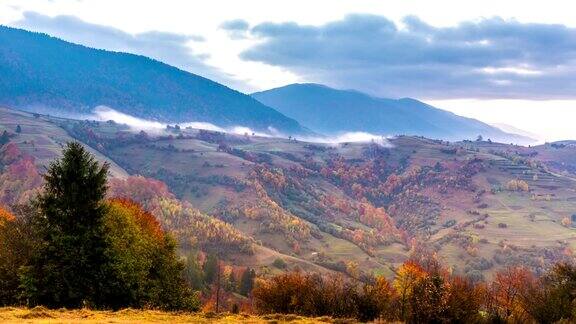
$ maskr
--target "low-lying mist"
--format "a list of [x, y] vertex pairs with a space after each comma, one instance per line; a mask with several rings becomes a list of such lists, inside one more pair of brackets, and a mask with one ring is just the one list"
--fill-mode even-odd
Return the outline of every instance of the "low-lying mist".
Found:
[[[168, 125], [175, 125], [139, 118], [126, 114], [105, 106], [99, 106], [94, 109], [94, 113], [87, 118], [99, 121], [107, 121], [112, 120], [117, 123], [126, 125], [134, 131], [139, 131], [143, 130], [147, 132], [156, 133], [164, 133]], [[255, 135], [269, 137], [273, 135], [271, 134], [257, 132], [247, 127], [241, 126], [236, 126], [225, 128], [206, 122], [190, 121], [192, 122], [174, 123], [183, 128], [190, 128], [208, 130], [242, 135], [247, 133], [250, 134], [254, 133]]]
[[378, 135], [365, 132], [347, 132], [331, 136], [305, 137], [299, 139], [306, 142], [321, 143], [336, 144], [340, 143], [357, 142], [372, 142], [380, 145], [384, 147], [391, 147], [393, 146], [389, 141], [390, 136]]
[[[145, 131], [154, 134], [164, 134], [169, 124], [140, 118], [123, 113], [106, 106], [99, 106], [94, 109], [92, 114], [81, 118], [105, 122], [111, 120], [117, 123], [126, 125], [133, 131]], [[388, 137], [364, 132], [348, 132], [332, 136], [318, 136], [297, 138], [298, 140], [308, 142], [334, 144], [348, 142], [373, 142], [386, 147], [391, 147]], [[191, 122], [176, 123], [182, 128], [190, 128], [221, 132], [238, 135], [251, 134], [262, 137], [289, 137], [284, 134], [271, 127], [268, 128], [268, 132], [257, 132], [248, 127], [239, 125], [230, 127], [221, 127], [208, 122], [190, 121]]]

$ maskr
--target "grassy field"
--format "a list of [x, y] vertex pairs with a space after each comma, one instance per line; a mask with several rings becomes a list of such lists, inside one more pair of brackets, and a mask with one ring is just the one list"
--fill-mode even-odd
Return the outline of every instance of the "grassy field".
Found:
[[[126, 309], [118, 311], [95, 311], [86, 309], [72, 310], [51, 310], [41, 307], [36, 307], [31, 309], [23, 308], [6, 307], [0, 309], [0, 322], [5, 323], [45, 323], [47, 324], [58, 323], [137, 323], [141, 324], [150, 323], [270, 323], [334, 323], [335, 321], [330, 318], [325, 317], [317, 318], [309, 318], [293, 315], [287, 315], [275, 314], [258, 316], [243, 314], [233, 314], [223, 313], [219, 314], [209, 313], [201, 313], [168, 312], [149, 310], [142, 310]], [[353, 323], [353, 321], [348, 321], [338, 320], [337, 323]]]
[[[65, 130], [57, 126], [54, 122], [56, 119], [43, 116], [33, 117], [28, 113], [8, 109], [0, 107], [0, 134], [5, 130], [13, 133], [19, 124], [22, 130], [21, 134], [12, 140], [24, 152], [34, 157], [37, 165], [42, 169], [59, 156], [65, 143], [75, 140]], [[117, 164], [93, 148], [87, 147], [91, 154], [94, 154], [98, 160], [109, 163], [111, 175], [117, 177], [125, 177], [129, 174]]]

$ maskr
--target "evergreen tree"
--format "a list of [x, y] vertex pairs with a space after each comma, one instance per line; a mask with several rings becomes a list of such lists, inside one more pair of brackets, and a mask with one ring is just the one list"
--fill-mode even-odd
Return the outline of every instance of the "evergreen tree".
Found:
[[10, 139], [8, 132], [5, 129], [0, 137], [0, 146], [1, 146], [8, 143]]
[[200, 264], [197, 257], [197, 252], [193, 251], [189, 253], [186, 261], [185, 276], [186, 280], [193, 290], [202, 290], [204, 287], [204, 275]]
[[44, 189], [37, 202], [41, 216], [36, 219], [40, 238], [43, 242], [34, 255], [31, 264], [22, 275], [22, 283], [24, 294], [31, 303], [45, 305], [51, 307], [80, 307], [88, 303], [97, 306], [105, 305], [103, 285], [107, 282], [105, 270], [107, 262], [105, 254], [106, 242], [102, 224], [106, 212], [105, 199], [108, 164], [100, 165], [78, 142], [68, 143], [61, 159], [51, 163], [44, 177], [45, 181]]
[[239, 288], [239, 292], [241, 295], [248, 296], [252, 290], [254, 285], [254, 281], [256, 277], [256, 273], [255, 273], [254, 269], [248, 268], [243, 272], [240, 282]]
[[211, 284], [215, 282], [217, 278], [219, 269], [218, 268], [218, 260], [215, 254], [209, 254], [204, 264], [203, 271], [204, 269], [204, 275], [205, 281], [207, 284]]

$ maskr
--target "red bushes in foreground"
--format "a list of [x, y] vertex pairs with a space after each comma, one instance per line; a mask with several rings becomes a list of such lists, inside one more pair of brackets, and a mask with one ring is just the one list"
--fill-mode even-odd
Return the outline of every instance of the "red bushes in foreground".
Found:
[[510, 268], [496, 274], [493, 281], [488, 283], [475, 283], [465, 278], [454, 276], [437, 264], [423, 266], [410, 260], [399, 268], [393, 281], [389, 282], [383, 277], [372, 278], [366, 282], [351, 280], [338, 275], [323, 275], [298, 272], [285, 273], [268, 279], [259, 279], [253, 292], [254, 305], [260, 313], [292, 313], [309, 316], [325, 316], [355, 318], [364, 321], [378, 319], [388, 321], [402, 321], [414, 323], [524, 322], [548, 323], [563, 320], [573, 320], [572, 308], [576, 300], [576, 267], [568, 264], [558, 264], [543, 277], [537, 278], [527, 270], [520, 268]]

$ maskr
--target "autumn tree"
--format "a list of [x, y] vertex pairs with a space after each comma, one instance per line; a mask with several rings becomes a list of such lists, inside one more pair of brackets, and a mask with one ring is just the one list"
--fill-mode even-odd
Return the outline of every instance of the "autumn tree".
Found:
[[408, 261], [401, 266], [396, 273], [395, 279], [393, 285], [398, 295], [400, 306], [400, 318], [406, 318], [410, 311], [410, 300], [414, 293], [417, 286], [426, 278], [427, 274], [421, 266], [415, 262], [411, 261]]
[[444, 318], [457, 323], [467, 323], [478, 322], [481, 307], [484, 300], [482, 286], [474, 283], [471, 279], [456, 276], [449, 279], [448, 288], [449, 286], [449, 292], [446, 297]]
[[20, 303], [19, 296], [19, 290], [20, 284], [19, 272], [21, 268], [27, 266], [30, 260], [31, 253], [36, 247], [37, 242], [34, 228], [31, 223], [32, 215], [34, 209], [27, 206], [20, 206], [12, 208], [16, 210], [14, 215], [4, 208], [0, 207], [0, 305], [4, 306], [17, 304]]
[[106, 253], [109, 259], [106, 271], [110, 273], [106, 294], [107, 303], [111, 308], [132, 307], [139, 308], [149, 306], [165, 309], [198, 309], [197, 301], [190, 288], [186, 285], [183, 274], [184, 264], [180, 262], [176, 254], [175, 245], [171, 237], [165, 234], [156, 220], [151, 214], [145, 211], [135, 202], [125, 199], [115, 199], [108, 202], [108, 210], [104, 220], [107, 246]]
[[518, 179], [513, 179], [508, 182], [506, 186], [509, 191], [521, 191], [528, 192], [530, 189], [528, 184], [526, 181]]
[[521, 303], [521, 298], [525, 293], [525, 289], [534, 282], [534, 277], [527, 269], [519, 267], [511, 267], [497, 273], [489, 288], [489, 299], [487, 302], [491, 309], [489, 311], [493, 317], [505, 320], [512, 320], [521, 321], [525, 319], [525, 313]]
[[362, 288], [362, 293], [358, 295], [358, 319], [362, 321], [368, 321], [379, 318], [383, 320], [391, 321], [395, 321], [398, 319], [397, 302], [397, 296], [395, 291], [391, 284], [382, 276], [377, 276], [372, 282], [364, 284]]
[[573, 308], [576, 301], [576, 268], [573, 264], [561, 263], [554, 266], [550, 271], [537, 281], [527, 282], [522, 294], [520, 297], [520, 302], [524, 311], [531, 316], [533, 320], [539, 323], [553, 323], [574, 318]]

